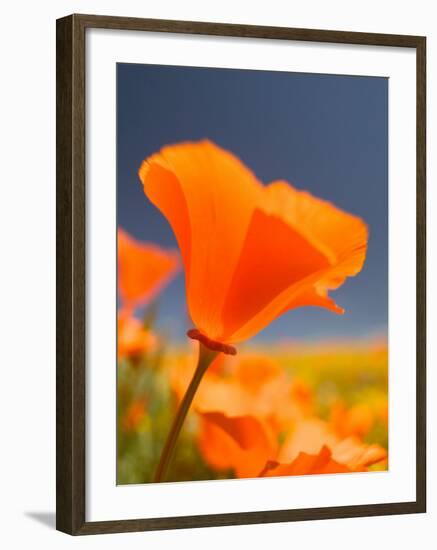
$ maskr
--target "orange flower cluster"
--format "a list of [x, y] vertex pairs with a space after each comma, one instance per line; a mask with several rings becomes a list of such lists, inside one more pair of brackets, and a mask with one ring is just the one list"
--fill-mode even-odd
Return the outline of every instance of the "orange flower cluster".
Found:
[[146, 417], [146, 411], [147, 401], [143, 396], [142, 398], [138, 398], [132, 401], [125, 412], [121, 420], [122, 429], [128, 432], [138, 429], [141, 424]]
[[138, 357], [144, 352], [154, 350], [157, 344], [157, 337], [153, 331], [144, 327], [142, 323], [137, 319], [124, 313], [120, 313], [118, 316], [117, 328], [118, 332], [118, 358], [129, 357]]
[[[193, 401], [194, 408], [200, 419], [198, 445], [204, 459], [213, 468], [219, 470], [232, 470], [237, 477], [254, 477], [332, 473], [366, 471], [369, 466], [384, 461], [387, 457], [387, 451], [379, 445], [367, 445], [361, 439], [371, 428], [375, 419], [366, 408], [362, 415], [359, 408], [341, 410], [344, 421], [340, 418], [339, 404], [333, 411], [329, 420], [323, 420], [315, 416], [312, 391], [303, 381], [289, 380], [286, 373], [273, 359], [257, 355], [250, 355], [230, 359], [219, 356], [206, 374]], [[179, 398], [183, 395], [193, 370], [193, 364], [176, 364], [171, 373], [172, 386]]]
[[[258, 354], [236, 356], [235, 344], [251, 338], [288, 310], [304, 306], [322, 307], [337, 313], [344, 313], [328, 294], [362, 270], [366, 255], [368, 232], [363, 220], [280, 180], [264, 186], [238, 158], [207, 140], [167, 146], [144, 161], [138, 171], [145, 194], [167, 219], [176, 237], [184, 266], [188, 309], [194, 326], [187, 335], [201, 343], [197, 369], [189, 356], [182, 357], [170, 372], [170, 382], [181, 404], [171, 427], [153, 480], [163, 481], [185, 417], [190, 408], [198, 418], [197, 445], [205, 462], [216, 471], [232, 471], [236, 477], [259, 477], [356, 472], [387, 460], [387, 452], [381, 445], [364, 443], [364, 438], [373, 427], [377, 415], [384, 416], [384, 412], [361, 404], [348, 409], [341, 401], [334, 404], [329, 416], [323, 419], [318, 416], [312, 388], [300, 380], [290, 379], [287, 372], [273, 359]], [[119, 295], [122, 305], [119, 317], [118, 357], [134, 357], [153, 347], [157, 338], [132, 316], [135, 308], [151, 300], [178, 269], [177, 255], [153, 245], [137, 242], [120, 229], [118, 236]], [[135, 430], [143, 419], [145, 402], [135, 400], [127, 410], [122, 422], [125, 431]]]
[[118, 229], [118, 292], [121, 305], [118, 316], [118, 358], [134, 357], [155, 348], [157, 341], [156, 335], [149, 329], [145, 328], [142, 323], [133, 316], [135, 309], [150, 302], [171, 279], [176, 273], [179, 267], [178, 254], [174, 251], [165, 250], [153, 244], [136, 241], [122, 229]]

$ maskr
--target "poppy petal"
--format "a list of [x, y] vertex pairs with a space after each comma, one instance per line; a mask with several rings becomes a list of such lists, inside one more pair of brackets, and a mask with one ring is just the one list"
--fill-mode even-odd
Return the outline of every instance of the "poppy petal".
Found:
[[277, 445], [267, 426], [260, 421], [250, 416], [230, 417], [218, 412], [202, 413], [205, 428], [200, 439], [199, 446], [204, 457], [211, 466], [220, 469], [233, 468], [237, 477], [256, 477], [267, 461], [276, 455]]
[[118, 290], [123, 303], [123, 308], [127, 310], [132, 309], [149, 301], [155, 296], [177, 271], [179, 265], [178, 252], [171, 250], [166, 250], [154, 244], [137, 241], [120, 227], [117, 232], [118, 246]]
[[293, 431], [283, 443], [279, 457], [280, 463], [287, 463], [291, 462], [302, 452], [313, 455], [319, 454], [324, 445], [331, 449], [335, 446], [338, 440], [328, 429], [327, 424], [322, 420], [315, 418], [304, 420], [298, 423]]
[[368, 445], [364, 444], [357, 437], [350, 437], [341, 441], [333, 450], [333, 457], [340, 462], [348, 464], [352, 469], [359, 470], [365, 470], [370, 466], [379, 462], [387, 458], [387, 450], [376, 444]]
[[256, 319], [252, 333], [257, 332], [263, 328], [277, 315], [276, 311], [272, 318], [266, 315], [260, 315], [278, 295], [291, 286], [297, 284], [308, 277], [329, 267], [329, 262], [325, 255], [316, 248], [308, 240], [279, 217], [264, 212], [258, 209], [254, 213], [234, 276], [226, 300], [223, 313], [224, 326], [227, 332], [221, 335], [222, 341], [237, 341], [234, 335], [247, 323]]
[[287, 379], [284, 372], [275, 360], [267, 356], [255, 354], [244, 355], [235, 362], [235, 366], [232, 373], [232, 379], [234, 383], [236, 382], [246, 389], [259, 397], [259, 393], [270, 383], [279, 379], [282, 385]]
[[361, 219], [338, 208], [328, 201], [315, 197], [308, 192], [296, 189], [286, 181], [275, 181], [266, 186], [265, 190], [268, 197], [267, 208], [301, 233], [330, 259], [332, 265], [358, 251], [360, 252], [361, 264], [357, 262], [355, 267], [357, 272], [361, 269], [365, 256], [368, 233], [366, 224]]
[[326, 291], [318, 291], [315, 285], [301, 292], [287, 304], [281, 314], [295, 308], [309, 306], [318, 307], [322, 307], [338, 314], [344, 314], [344, 309], [338, 306], [332, 298], [328, 296]]
[[283, 444], [279, 457], [280, 463], [287, 463], [291, 462], [302, 452], [310, 454], [318, 454], [324, 446], [328, 447], [332, 453], [332, 458], [337, 462], [346, 466], [352, 471], [366, 470], [368, 466], [379, 462], [383, 460], [387, 457], [387, 450], [376, 444], [368, 445], [355, 437], [349, 437], [345, 439], [341, 439], [332, 431], [327, 423], [320, 419], [315, 418], [301, 421]]
[[[257, 239], [256, 234], [248, 242], [255, 256], [254, 243], [258, 242], [257, 264], [249, 253], [244, 258], [244, 250], [227, 308], [229, 332], [226, 336], [227, 340], [234, 343], [251, 337], [288, 309], [309, 305], [321, 306], [339, 313], [343, 312], [327, 294], [328, 290], [338, 288], [348, 276], [356, 275], [362, 268], [366, 253], [368, 231], [362, 219], [344, 212], [325, 201], [312, 197], [309, 193], [298, 191], [285, 182], [277, 182], [266, 187], [265, 219], [276, 219], [275, 223], [270, 225], [259, 223], [254, 233], [270, 231]], [[259, 274], [270, 273], [270, 281], [266, 275], [262, 292], [258, 292], [251, 279], [259, 280]], [[282, 251], [275, 257], [268, 251], [269, 241], [275, 250], [282, 245]], [[268, 265], [260, 268], [265, 257]], [[292, 268], [293, 262], [298, 268]]]
[[267, 463], [263, 471], [260, 475], [262, 477], [289, 476], [298, 475], [319, 474], [348, 473], [352, 471], [348, 467], [333, 460], [331, 452], [328, 447], [324, 446], [317, 455], [313, 455], [302, 452], [289, 464], [271, 463]]
[[146, 195], [160, 209], [170, 222], [181, 249], [185, 267], [188, 303], [191, 317], [197, 328], [211, 339], [216, 339], [223, 331], [221, 316], [222, 304], [237, 263], [254, 207], [258, 202], [263, 188], [249, 169], [244, 166], [234, 155], [206, 140], [198, 143], [184, 143], [166, 147], [142, 163], [139, 173]]

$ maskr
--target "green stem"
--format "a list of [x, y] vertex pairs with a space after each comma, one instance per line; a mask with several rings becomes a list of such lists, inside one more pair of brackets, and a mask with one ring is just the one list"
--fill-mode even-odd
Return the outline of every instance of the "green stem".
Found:
[[211, 363], [218, 353], [209, 349], [201, 343], [199, 343], [199, 353], [198, 364], [175, 417], [162, 452], [159, 462], [153, 481], [158, 482], [163, 481], [174, 451], [175, 446], [180, 432], [185, 419], [193, 399], [204, 374]]

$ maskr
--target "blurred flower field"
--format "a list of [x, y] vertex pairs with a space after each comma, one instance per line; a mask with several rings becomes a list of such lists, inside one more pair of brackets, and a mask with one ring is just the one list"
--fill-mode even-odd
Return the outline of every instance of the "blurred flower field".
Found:
[[[180, 251], [165, 249], [153, 243], [137, 241], [120, 227], [118, 231], [118, 291], [117, 484], [345, 473], [386, 470], [388, 466], [388, 352], [385, 337], [355, 341], [293, 341], [259, 345], [252, 338], [289, 309], [320, 306], [337, 315], [345, 312], [328, 293], [362, 271], [367, 251], [368, 229], [363, 220], [280, 180], [264, 186], [238, 158], [208, 140], [167, 146], [143, 162], [138, 172], [146, 195], [167, 219], [176, 237]], [[183, 268], [185, 276], [187, 310], [194, 328], [187, 326], [189, 339], [176, 344], [156, 328], [160, 292]]]
[[[334, 472], [385, 470], [388, 464], [387, 347], [383, 339], [364, 342], [289, 343], [279, 344], [271, 348], [246, 345], [236, 357], [223, 356], [214, 362], [202, 381], [181, 433], [167, 476], [167, 481], [185, 481], [260, 476], [268, 463], [274, 466], [262, 475], [286, 475], [330, 472], [324, 463], [316, 471], [275, 467], [273, 463], [290, 464], [302, 453], [319, 457], [323, 448], [328, 448]], [[197, 343], [183, 349], [173, 349], [162, 339], [155, 348], [118, 360], [118, 447], [117, 484], [146, 483], [152, 480], [168, 430], [195, 364]], [[150, 331], [150, 317], [143, 322]]]

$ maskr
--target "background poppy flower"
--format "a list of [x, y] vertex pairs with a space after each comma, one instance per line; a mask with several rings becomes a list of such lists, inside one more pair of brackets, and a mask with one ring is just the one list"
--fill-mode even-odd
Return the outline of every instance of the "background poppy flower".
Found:
[[119, 227], [117, 236], [118, 242], [118, 292], [124, 309], [128, 311], [150, 302], [163, 287], [176, 273], [179, 267], [178, 252], [171, 250], [166, 250], [154, 244], [137, 241], [124, 230]]
[[[312, 412], [312, 392], [302, 381], [289, 378], [284, 369], [273, 359], [261, 354], [252, 353], [232, 357], [219, 354], [214, 360], [206, 372], [193, 400], [193, 408], [200, 412], [218, 411], [233, 416], [250, 415], [270, 424], [275, 433], [279, 434], [294, 422]], [[179, 400], [183, 397], [195, 369], [194, 358], [182, 357], [171, 366], [170, 373], [171, 384]]]
[[146, 416], [146, 411], [147, 401], [143, 396], [142, 398], [138, 398], [131, 402], [124, 414], [121, 421], [121, 425], [124, 431], [133, 431], [137, 429], [141, 424]]
[[333, 460], [331, 451], [324, 445], [318, 454], [313, 455], [302, 452], [289, 464], [281, 464], [274, 461], [268, 462], [263, 470], [260, 474], [260, 477], [290, 476], [295, 475], [323, 474], [342, 473], [349, 473], [352, 471], [348, 467]]
[[267, 425], [258, 419], [248, 416], [229, 417], [219, 412], [211, 412], [201, 414], [203, 423], [199, 443], [199, 447], [205, 460], [213, 467], [219, 470], [233, 469], [237, 477], [256, 477], [265, 465], [267, 458], [276, 456], [278, 444], [272, 432]]
[[139, 174], [146, 195], [164, 214], [172, 227], [180, 247], [185, 269], [187, 298], [191, 319], [198, 329], [190, 334], [208, 345], [237, 343], [256, 334], [287, 309], [304, 306], [321, 306], [338, 313], [343, 312], [328, 295], [328, 291], [339, 287], [347, 277], [357, 274], [363, 266], [367, 243], [367, 228], [362, 220], [282, 181], [263, 186], [246, 166], [233, 155], [208, 141], [167, 146], [141, 164]]
[[359, 403], [347, 408], [343, 402], [337, 401], [332, 407], [330, 415], [330, 424], [336, 433], [344, 437], [351, 436], [363, 437], [367, 435], [375, 423], [376, 419], [376, 412], [371, 407], [369, 403]]
[[145, 328], [141, 322], [132, 316], [125, 314], [119, 314], [117, 326], [117, 353], [119, 359], [127, 357], [136, 357], [146, 352], [150, 352], [156, 348], [158, 340], [156, 335], [152, 330]]
[[370, 466], [384, 460], [387, 456], [387, 450], [376, 444], [368, 445], [356, 437], [351, 436], [346, 438], [341, 438], [332, 431], [328, 423], [318, 418], [311, 419], [306, 419], [296, 425], [295, 429], [289, 434], [281, 447], [279, 455], [279, 462], [284, 463], [288, 463], [294, 460], [298, 456], [300, 452], [305, 452], [309, 454], [317, 454], [325, 446], [329, 448], [332, 454], [333, 459], [345, 465], [352, 470], [365, 470]]
[[249, 416], [243, 417], [233, 417], [218, 412], [201, 414], [202, 426], [199, 438], [199, 447], [205, 460], [213, 467], [221, 470], [231, 468], [237, 477], [247, 477], [314, 474], [319, 473], [340, 473], [366, 471], [368, 467], [387, 458], [387, 451], [378, 445], [368, 445], [355, 438], [340, 439], [331, 434], [323, 421], [315, 419], [300, 422], [283, 444], [276, 439], [269, 425], [257, 418]]

